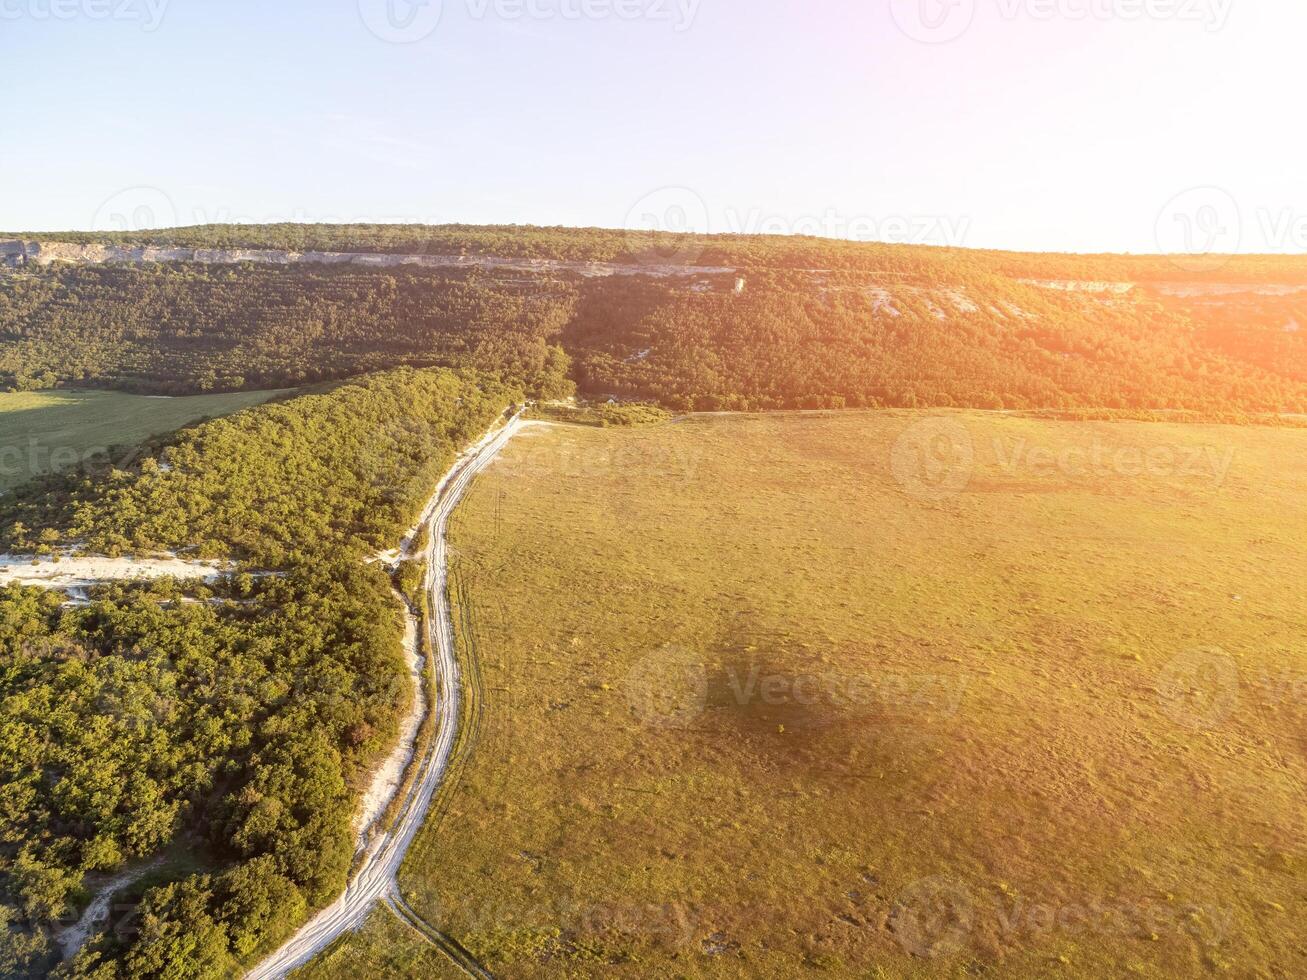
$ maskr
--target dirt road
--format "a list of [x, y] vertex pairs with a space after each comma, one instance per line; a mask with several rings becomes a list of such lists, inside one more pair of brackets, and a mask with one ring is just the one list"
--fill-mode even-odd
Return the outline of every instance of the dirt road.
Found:
[[450, 515], [476, 476], [492, 460], [523, 424], [519, 414], [464, 454], [442, 481], [429, 506], [428, 584], [435, 614], [429, 623], [436, 687], [436, 732], [426, 753], [417, 763], [420, 768], [390, 828], [376, 835], [360, 866], [341, 896], [311, 919], [290, 940], [247, 975], [247, 980], [269, 980], [282, 977], [304, 964], [346, 932], [360, 927], [379, 900], [406, 908], [398, 890], [397, 873], [407, 851], [424, 820], [431, 801], [442, 780], [454, 744], [460, 710], [460, 681], [447, 587], [446, 532]]

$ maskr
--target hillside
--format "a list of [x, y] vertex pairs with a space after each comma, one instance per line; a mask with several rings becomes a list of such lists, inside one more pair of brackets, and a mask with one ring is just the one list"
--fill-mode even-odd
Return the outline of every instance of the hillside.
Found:
[[388, 575], [365, 559], [399, 542], [452, 459], [521, 394], [472, 373], [396, 370], [231, 415], [158, 440], [122, 471], [89, 466], [28, 482], [0, 502], [0, 553], [29, 554], [43, 547], [112, 555], [163, 552], [237, 559], [241, 572], [207, 587], [172, 581], [96, 586], [82, 602], [66, 606], [60, 593], [14, 585], [0, 589], [0, 781], [6, 803], [0, 822], [0, 976], [47, 975], [57, 959], [56, 930], [75, 920], [108, 872], [149, 867], [147, 878], [115, 900], [109, 929], [60, 974], [72, 977], [225, 976], [278, 941], [343, 887], [355, 845], [350, 822], [372, 766], [392, 748], [410, 692], [401, 656], [401, 620]]
[[589, 395], [656, 400], [676, 409], [756, 409], [866, 406], [1105, 410], [1187, 410], [1207, 415], [1307, 412], [1307, 260], [1233, 256], [1206, 274], [1166, 257], [1038, 255], [766, 237], [678, 237], [586, 229], [383, 226], [210, 226], [127, 236], [23, 235], [0, 247], [0, 382], [23, 389], [55, 382], [180, 394], [288, 386], [406, 364], [464, 366], [525, 378], [541, 396], [564, 394], [573, 382]]

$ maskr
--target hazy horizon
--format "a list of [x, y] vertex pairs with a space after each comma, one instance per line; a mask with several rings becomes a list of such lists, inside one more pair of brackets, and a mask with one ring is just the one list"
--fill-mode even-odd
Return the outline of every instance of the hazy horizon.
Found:
[[1022, 251], [1133, 254], [1197, 251], [1285, 254], [1307, 251], [1307, 193], [1296, 170], [1307, 152], [1307, 134], [1290, 123], [1279, 93], [1296, 90], [1296, 42], [1307, 30], [1307, 7], [1208, 0], [889, 0], [870, 4], [721, 0], [342, 0], [332, 4], [231, 2], [216, 8], [167, 0], [11, 0], [0, 9], [0, 55], [10, 69], [12, 97], [0, 105], [0, 132], [11, 150], [0, 226], [34, 231], [104, 230], [216, 223], [446, 223], [625, 228], [644, 224], [714, 233], [803, 233], [832, 238]]
[[[827, 236], [773, 233], [740, 233], [721, 231], [712, 231], [705, 233], [691, 233], [702, 237], [726, 239], [756, 237], [817, 241], [844, 242], [853, 244], [882, 245], [950, 249], [973, 252], [992, 252], [1037, 255], [1070, 255], [1090, 257], [1107, 257], [1116, 256], [1140, 258], [1159, 257], [1183, 253], [1171, 253], [1139, 251], [1089, 251], [1062, 249], [1045, 249], [995, 248], [979, 245], [946, 245], [923, 243], [841, 239]], [[591, 225], [549, 225], [518, 223], [482, 224], [467, 222], [445, 222], [436, 224], [391, 222], [288, 222], [221, 222], [135, 229], [143, 233], [182, 231], [207, 227], [265, 227], [270, 224], [324, 228], [358, 226], [443, 229], [450, 228], [518, 228], [530, 230], [546, 230], [626, 232], [628, 228]], [[75, 228], [29, 229], [14, 230], [0, 229], [0, 240], [16, 240], [28, 235], [45, 236], [63, 234], [79, 236], [101, 234], [107, 235], [130, 234], [109, 229]], [[1307, 257], [1307, 250], [1287, 254], [1267, 252], [1210, 253], [1215, 256], [1225, 255], [1245, 258], [1268, 257]]]

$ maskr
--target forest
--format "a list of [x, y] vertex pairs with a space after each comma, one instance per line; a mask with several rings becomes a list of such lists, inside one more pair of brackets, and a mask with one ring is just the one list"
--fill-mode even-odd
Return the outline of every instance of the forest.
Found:
[[521, 392], [477, 373], [403, 368], [213, 421], [152, 443], [127, 472], [89, 466], [30, 483], [0, 503], [1, 550], [17, 551], [70, 544], [107, 554], [164, 550], [237, 559], [241, 570], [211, 587], [171, 582], [100, 587], [83, 605], [66, 605], [58, 593], [12, 586], [0, 592], [0, 909], [0, 975], [42, 975], [57, 961], [54, 926], [74, 920], [85, 895], [85, 876], [156, 856], [166, 859], [114, 918], [111, 930], [58, 972], [66, 977], [221, 977], [274, 945], [343, 886], [353, 852], [351, 820], [365, 772], [390, 748], [409, 694], [400, 652], [401, 619], [385, 573], [362, 559], [397, 543], [457, 450], [482, 432]]
[[[675, 410], [877, 407], [959, 407], [1062, 410], [1186, 411], [1213, 416], [1303, 412], [1307, 402], [1307, 289], [1220, 286], [1233, 275], [1274, 275], [1291, 284], [1300, 271], [1292, 260], [1249, 260], [1213, 275], [1222, 293], [1192, 297], [1145, 278], [1159, 269], [1133, 260], [1114, 267], [1105, 257], [1033, 256], [963, 253], [953, 262], [940, 250], [824, 243], [822, 254], [804, 255], [805, 241], [781, 243], [740, 239], [711, 257], [740, 263], [736, 274], [588, 276], [566, 271], [169, 264], [41, 267], [0, 276], [0, 388], [75, 386], [170, 394], [290, 387], [403, 365], [467, 367], [525, 381], [529, 394], [548, 399], [579, 391], [598, 399], [651, 400]], [[307, 243], [274, 228], [174, 233], [180, 239], [375, 247], [417, 247], [417, 230], [375, 230], [375, 235], [317, 227], [297, 232]], [[617, 232], [524, 230], [517, 250], [552, 255], [595, 254], [626, 261]], [[1140, 284], [1124, 292], [1050, 289], [1040, 281], [1133, 274]], [[467, 250], [497, 246], [510, 230], [486, 229], [453, 236]], [[855, 252], [873, 272], [838, 264]], [[456, 242], [435, 238], [425, 245], [452, 248]], [[824, 261], [827, 267], [795, 267], [802, 261]]]
[[1208, 416], [1307, 411], [1307, 334], [1286, 327], [1307, 320], [1307, 293], [1273, 298], [1244, 293], [1218, 302], [1185, 300], [1140, 289], [1125, 295], [1059, 291], [996, 276], [952, 283], [870, 285], [856, 273], [750, 272], [743, 294], [670, 290], [660, 281], [635, 284], [606, 279], [583, 292], [561, 341], [573, 360], [580, 390], [651, 399], [678, 410], [876, 407], [1167, 411], [1184, 410]]
[[549, 342], [569, 318], [574, 293], [566, 284], [486, 275], [474, 270], [432, 275], [405, 271], [340, 270], [311, 266], [283, 269], [172, 264], [139, 267], [53, 267], [42, 272], [0, 278], [0, 381], [8, 377], [11, 387], [31, 387], [31, 378], [52, 378], [74, 385], [168, 394], [288, 387], [404, 364], [478, 366], [531, 380], [538, 394], [549, 396], [569, 390], [565, 358]]

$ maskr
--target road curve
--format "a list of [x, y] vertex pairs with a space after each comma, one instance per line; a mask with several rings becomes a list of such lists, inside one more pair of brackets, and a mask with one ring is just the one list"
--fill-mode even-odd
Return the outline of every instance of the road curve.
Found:
[[390, 827], [371, 842], [359, 867], [340, 896], [306, 923], [290, 940], [246, 975], [246, 980], [274, 980], [302, 966], [346, 932], [359, 928], [377, 902], [398, 896], [397, 875], [404, 856], [424, 821], [429, 805], [444, 776], [455, 741], [460, 709], [460, 681], [447, 585], [447, 529], [449, 518], [477, 474], [488, 465], [522, 426], [520, 411], [499, 429], [490, 431], [479, 443], [463, 454], [442, 480], [424, 515], [431, 529], [427, 548], [428, 580], [435, 616], [428, 621], [436, 682], [435, 700], [436, 730], [430, 746], [419, 762], [419, 769]]

